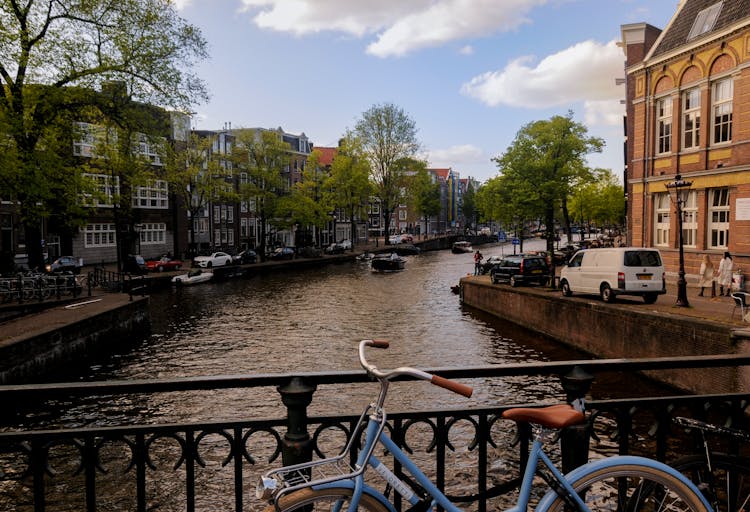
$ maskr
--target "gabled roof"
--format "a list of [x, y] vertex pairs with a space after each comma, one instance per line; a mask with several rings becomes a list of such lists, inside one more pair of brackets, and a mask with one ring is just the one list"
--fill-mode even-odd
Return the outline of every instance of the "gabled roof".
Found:
[[[705, 39], [710, 35], [723, 31], [745, 19], [750, 23], [750, 0], [683, 0], [677, 11], [657, 42], [647, 58], [650, 59], [677, 49], [684, 45], [692, 44]], [[712, 28], [696, 37], [688, 40], [698, 13], [722, 1], [721, 9]]]
[[338, 148], [332, 147], [326, 147], [316, 146], [313, 151], [319, 151], [321, 154], [319, 162], [321, 166], [330, 166], [337, 153]]
[[451, 172], [451, 168], [441, 168], [437, 169], [426, 169], [430, 172], [445, 180], [447, 180], [447, 179]]

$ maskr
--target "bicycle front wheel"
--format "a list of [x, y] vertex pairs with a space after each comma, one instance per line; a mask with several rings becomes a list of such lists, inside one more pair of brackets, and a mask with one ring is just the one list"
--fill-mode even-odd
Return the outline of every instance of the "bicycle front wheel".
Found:
[[[279, 508], [280, 512], [296, 511], [301, 509], [312, 511], [349, 510], [349, 504], [352, 494], [352, 489], [340, 487], [342, 488], [330, 488], [318, 490], [308, 489], [302, 489], [282, 497], [279, 501]], [[365, 493], [361, 497], [358, 509], [371, 512], [388, 512], [388, 508], [374, 497]], [[263, 512], [276, 512], [275, 506], [270, 505]]]
[[[606, 510], [630, 512], [642, 512], [682, 511], [705, 512], [709, 510], [700, 498], [692, 489], [678, 478], [657, 468], [637, 463], [622, 463], [598, 469], [578, 477], [571, 485], [583, 499], [590, 510]], [[555, 512], [562, 512], [566, 506], [565, 500], [558, 495], [547, 510]]]
[[712, 506], [716, 512], [738, 512], [746, 509], [750, 501], [750, 460], [742, 457], [718, 453], [711, 453], [711, 471], [704, 455], [689, 455], [678, 459], [670, 464], [674, 468], [688, 477], [699, 489]]

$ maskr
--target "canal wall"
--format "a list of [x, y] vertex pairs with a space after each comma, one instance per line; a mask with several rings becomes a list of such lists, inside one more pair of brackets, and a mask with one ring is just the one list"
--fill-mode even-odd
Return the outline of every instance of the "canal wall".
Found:
[[[460, 291], [463, 304], [494, 315], [593, 355], [598, 358], [632, 358], [671, 357], [737, 353], [750, 351], [749, 341], [729, 324], [699, 318], [649, 311], [647, 305], [638, 303], [608, 304], [595, 300], [562, 297], [559, 291], [540, 287], [514, 287], [493, 284], [485, 280], [463, 278], [460, 282]], [[656, 380], [693, 393], [730, 393], [750, 390], [750, 377], [744, 368], [710, 368], [704, 369], [668, 370], [646, 373]]]
[[48, 376], [61, 368], [79, 363], [92, 355], [106, 351], [111, 352], [115, 346], [121, 346], [135, 339], [140, 339], [150, 331], [149, 297], [129, 299], [126, 294], [106, 294], [97, 299], [82, 298], [80, 306], [73, 305], [66, 308], [62, 306], [19, 320], [17, 324], [12, 321], [4, 324], [0, 328], [0, 385], [39, 382], [41, 376]]

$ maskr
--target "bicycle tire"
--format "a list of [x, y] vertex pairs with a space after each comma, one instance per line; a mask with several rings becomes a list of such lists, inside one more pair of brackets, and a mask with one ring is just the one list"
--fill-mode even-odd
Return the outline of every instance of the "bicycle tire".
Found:
[[750, 460], [744, 457], [716, 452], [711, 452], [711, 464], [713, 468], [713, 473], [709, 472], [705, 456], [696, 454], [681, 457], [669, 464], [688, 477], [699, 489], [712, 506], [716, 512], [737, 512], [746, 508], [750, 502]]
[[[278, 512], [291, 512], [303, 509], [306, 511], [315, 511], [332, 510], [337, 503], [342, 500], [347, 502], [351, 499], [352, 493], [352, 489], [343, 487], [334, 487], [324, 489], [316, 490], [308, 488], [297, 491], [280, 498]], [[363, 492], [359, 504], [358, 509], [370, 512], [388, 512], [388, 508], [371, 495]], [[264, 509], [264, 512], [277, 512], [273, 504]], [[344, 506], [337, 510], [348, 510], [348, 504], [344, 502]]]
[[[570, 482], [572, 487], [582, 496], [589, 510], [614, 510], [626, 512], [638, 512], [642, 511], [655, 512], [665, 511], [676, 512], [682, 511], [705, 512], [709, 510], [698, 495], [687, 485], [678, 478], [660, 469], [643, 464], [628, 462], [595, 469], [577, 477], [575, 481]], [[546, 510], [552, 512], [561, 512], [566, 509], [566, 501], [558, 495]]]

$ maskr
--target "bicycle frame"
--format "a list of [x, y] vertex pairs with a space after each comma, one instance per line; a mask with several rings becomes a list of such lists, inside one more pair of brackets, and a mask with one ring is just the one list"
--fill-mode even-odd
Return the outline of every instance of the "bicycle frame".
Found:
[[[391, 510], [395, 510], [391, 502], [381, 493], [365, 484], [364, 477], [368, 467], [372, 468], [398, 493], [413, 506], [425, 499], [430, 499], [430, 509], [438, 505], [448, 512], [461, 512], [460, 508], [456, 507], [400, 448], [386, 434], [384, 428], [386, 418], [384, 414], [376, 412], [370, 415], [367, 424], [364, 444], [357, 459], [356, 466], [358, 470], [351, 474], [317, 483], [312, 481], [307, 485], [295, 486], [286, 490], [277, 497], [276, 504], [282, 495], [302, 487], [308, 486], [314, 489], [324, 489], [330, 487], [349, 487], [354, 491], [349, 508], [355, 511], [363, 493], [366, 492], [376, 498]], [[543, 451], [543, 439], [552, 433], [546, 433], [535, 437], [530, 450], [528, 461], [522, 481], [517, 504], [505, 512], [515, 512], [527, 509], [533, 487], [533, 481], [539, 461], [548, 469], [568, 498], [577, 505], [579, 511], [588, 511], [587, 507], [562, 474]], [[373, 454], [375, 448], [380, 443], [401, 465], [404, 471], [413, 477], [426, 493], [425, 497], [417, 495], [410, 486], [404, 483]], [[303, 464], [295, 467], [299, 469], [309, 465]], [[341, 459], [335, 458], [326, 461]]]

